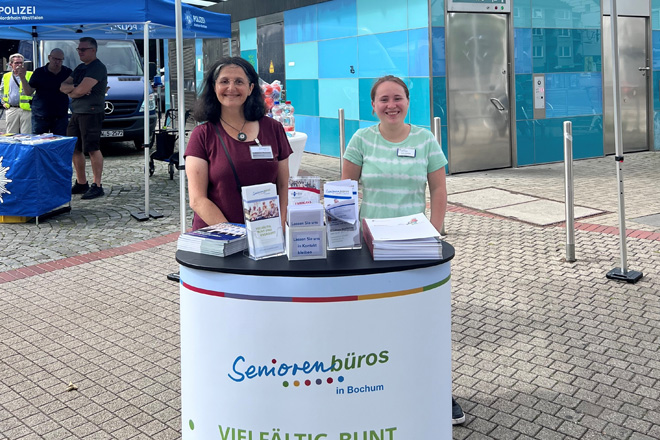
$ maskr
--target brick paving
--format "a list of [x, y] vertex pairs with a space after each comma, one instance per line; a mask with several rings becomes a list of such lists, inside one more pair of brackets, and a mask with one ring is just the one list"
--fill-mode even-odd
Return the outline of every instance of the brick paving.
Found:
[[[452, 321], [454, 394], [468, 414], [465, 425], [453, 428], [453, 439], [610, 439], [639, 440], [660, 438], [660, 276], [660, 228], [632, 221], [636, 218], [660, 213], [660, 188], [657, 184], [660, 152], [627, 154], [625, 168], [628, 267], [644, 272], [644, 278], [634, 286], [605, 279], [605, 272], [620, 264], [615, 166], [611, 157], [575, 162], [575, 204], [608, 212], [576, 223], [576, 263], [564, 262], [565, 224], [542, 227], [452, 205], [447, 214], [448, 241], [456, 247], [452, 282], [453, 310]], [[136, 222], [129, 213], [143, 205], [143, 155], [120, 144], [107, 154], [103, 183], [108, 196], [88, 202], [74, 196], [71, 212], [38, 223], [0, 224], [0, 439], [180, 439], [178, 285], [167, 280], [165, 275], [178, 269], [173, 255], [179, 224], [178, 178], [169, 180], [165, 163], [156, 162], [156, 172], [150, 181], [152, 206], [165, 214], [164, 219]], [[563, 165], [554, 164], [456, 175], [448, 177], [449, 193], [493, 187], [563, 202]], [[339, 178], [339, 160], [305, 153], [301, 169], [327, 179]], [[78, 389], [67, 391], [71, 382]]]

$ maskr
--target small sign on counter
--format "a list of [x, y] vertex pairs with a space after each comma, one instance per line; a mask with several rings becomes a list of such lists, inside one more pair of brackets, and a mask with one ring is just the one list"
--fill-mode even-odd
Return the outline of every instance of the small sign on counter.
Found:
[[286, 228], [287, 246], [287, 255], [290, 260], [317, 259], [324, 259], [327, 257], [326, 244], [326, 229], [323, 225], [315, 227], [291, 228], [287, 224]]

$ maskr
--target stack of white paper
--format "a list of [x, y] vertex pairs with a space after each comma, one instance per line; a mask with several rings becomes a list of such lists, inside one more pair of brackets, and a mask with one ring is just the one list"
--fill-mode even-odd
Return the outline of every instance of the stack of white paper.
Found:
[[257, 185], [242, 187], [242, 199], [247, 232], [250, 258], [257, 259], [283, 254], [284, 250], [284, 238], [281, 221], [279, 200], [275, 183]]
[[353, 180], [347, 180], [326, 182], [323, 190], [325, 212], [326, 216], [327, 238], [327, 243], [328, 249], [353, 249], [361, 247], [358, 199], [358, 182]]
[[393, 218], [377, 219], [363, 219], [363, 233], [366, 244], [375, 260], [411, 260], [442, 259], [442, 242], [440, 238], [440, 234], [433, 226], [423, 213], [418, 214]]

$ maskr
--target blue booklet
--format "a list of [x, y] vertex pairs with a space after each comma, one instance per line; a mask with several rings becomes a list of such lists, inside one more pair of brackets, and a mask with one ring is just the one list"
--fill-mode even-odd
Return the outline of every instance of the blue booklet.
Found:
[[243, 250], [247, 248], [246, 226], [242, 224], [230, 223], [220, 223], [218, 224], [209, 226], [193, 231], [181, 234], [177, 243], [177, 248], [180, 250], [224, 257]]

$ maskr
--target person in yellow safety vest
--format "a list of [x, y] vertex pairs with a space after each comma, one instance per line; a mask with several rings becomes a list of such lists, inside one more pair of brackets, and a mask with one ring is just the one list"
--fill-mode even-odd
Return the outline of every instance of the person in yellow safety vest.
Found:
[[[9, 65], [13, 70], [2, 75], [2, 81], [0, 88], [2, 91], [2, 102], [3, 106], [6, 110], [6, 126], [5, 131], [9, 133], [15, 133], [32, 134], [31, 119], [31, 106], [32, 96], [24, 94], [19, 72], [25, 71], [24, 62], [24, 57], [20, 54], [14, 54], [9, 57]], [[28, 81], [32, 74], [30, 70], [24, 73]]]

